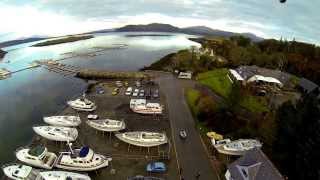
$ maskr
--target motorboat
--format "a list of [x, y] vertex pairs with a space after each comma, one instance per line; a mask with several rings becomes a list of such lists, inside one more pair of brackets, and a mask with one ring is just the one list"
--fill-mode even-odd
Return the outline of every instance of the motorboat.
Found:
[[126, 128], [125, 122], [123, 121], [108, 119], [105, 119], [101, 120], [92, 120], [86, 121], [89, 126], [98, 130], [108, 132], [113, 132], [122, 130]]
[[58, 126], [73, 127], [79, 126], [81, 124], [81, 120], [79, 116], [50, 116], [48, 117], [44, 117], [43, 119], [46, 123], [54, 126]]
[[52, 168], [57, 157], [54, 153], [48, 151], [46, 147], [40, 145], [32, 148], [30, 147], [22, 147], [18, 149], [17, 149], [15, 153], [18, 160], [32, 166], [47, 169], [52, 169]]
[[7, 164], [2, 167], [2, 169], [5, 175], [11, 179], [16, 180], [41, 180], [39, 177], [39, 175], [40, 171], [29, 166], [18, 164]]
[[159, 103], [146, 103], [146, 105], [137, 105], [132, 108], [132, 112], [133, 111], [137, 113], [144, 114], [162, 114], [163, 108]]
[[68, 101], [67, 104], [72, 108], [79, 111], [86, 111], [90, 112], [95, 110], [97, 107], [93, 102], [84, 97], [80, 97], [82, 98], [79, 98], [75, 100]]
[[157, 146], [168, 143], [168, 139], [165, 133], [150, 132], [142, 131], [137, 131], [133, 132], [128, 132], [115, 134], [116, 137], [122, 141], [127, 142], [125, 143], [131, 144], [136, 146], [149, 147]]
[[79, 149], [75, 149], [73, 150], [70, 144], [70, 151], [68, 152], [61, 152], [55, 164], [55, 167], [68, 170], [77, 171], [92, 171], [97, 170], [101, 168], [107, 167], [112, 159], [103, 155], [95, 153], [93, 150], [86, 146]]
[[131, 99], [130, 102], [130, 108], [132, 109], [136, 106], [142, 105], [140, 106], [145, 106], [147, 102], [146, 103], [146, 99]]
[[47, 139], [55, 141], [62, 141], [66, 142], [70, 141], [74, 141], [76, 140], [78, 136], [78, 132], [76, 128], [65, 127], [51, 126], [35, 126], [37, 127], [33, 127], [33, 130], [39, 135]]
[[214, 147], [216, 148], [218, 152], [225, 154], [232, 155], [241, 155], [245, 154], [248, 150], [250, 150], [254, 148], [260, 148], [262, 147], [262, 143], [260, 141], [253, 139], [241, 139], [233, 141], [232, 141], [229, 139], [225, 140], [222, 140], [214, 142], [213, 143]]
[[91, 179], [88, 175], [84, 174], [77, 173], [73, 172], [61, 171], [43, 171], [45, 172], [40, 172], [40, 177], [41, 175], [42, 180], [91, 180]]
[[16, 180], [89, 180], [91, 179], [88, 175], [84, 174], [77, 173], [64, 171], [42, 171], [38, 169], [33, 168], [30, 166], [18, 164], [7, 164], [9, 165], [4, 165], [2, 168], [5, 175], [11, 179]]

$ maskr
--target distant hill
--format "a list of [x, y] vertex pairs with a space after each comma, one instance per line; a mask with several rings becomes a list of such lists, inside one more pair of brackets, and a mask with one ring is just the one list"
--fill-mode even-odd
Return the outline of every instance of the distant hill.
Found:
[[49, 38], [47, 37], [32, 37], [30, 38], [22, 39], [9, 41], [3, 42], [0, 43], [0, 48], [11, 46], [17, 45], [20, 44], [32, 42], [41, 40]]
[[121, 32], [167, 32], [182, 33], [194, 35], [215, 36], [229, 37], [237, 35], [241, 35], [249, 38], [253, 41], [256, 42], [261, 41], [264, 39], [253, 34], [251, 33], [237, 33], [220, 30], [211, 29], [211, 28], [204, 26], [195, 26], [184, 28], [180, 28], [173, 26], [169, 24], [151, 23], [153, 24], [141, 25], [128, 25], [117, 29], [114, 31]]
[[5, 55], [7, 52], [0, 49], [0, 59], [2, 59]]

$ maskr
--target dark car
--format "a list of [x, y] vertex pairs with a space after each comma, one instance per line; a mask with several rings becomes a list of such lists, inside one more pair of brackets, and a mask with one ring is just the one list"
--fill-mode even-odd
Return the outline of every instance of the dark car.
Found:
[[153, 94], [153, 98], [159, 98], [159, 90], [157, 89], [155, 90], [154, 90]]

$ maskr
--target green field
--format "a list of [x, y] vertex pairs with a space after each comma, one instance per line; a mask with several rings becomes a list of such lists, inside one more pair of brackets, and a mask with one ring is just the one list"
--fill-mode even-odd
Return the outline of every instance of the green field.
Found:
[[[228, 70], [223, 68], [224, 69], [218, 69], [199, 74], [196, 79], [202, 84], [209, 87], [211, 90], [223, 97], [227, 100], [229, 99], [229, 96], [232, 90], [232, 84], [228, 76]], [[239, 100], [239, 105], [247, 109], [252, 112], [259, 113], [263, 112], [268, 111], [266, 99], [262, 97], [258, 97], [249, 95], [243, 95]]]
[[199, 74], [197, 77], [197, 79], [200, 83], [209, 87], [215, 92], [221, 96], [225, 98], [228, 98], [232, 88], [232, 84], [230, 80], [227, 75], [228, 74], [228, 70], [224, 68], [222, 69], [218, 69], [214, 70]]
[[187, 102], [191, 110], [194, 115], [197, 115], [198, 111], [198, 109], [196, 105], [196, 101], [198, 100], [200, 96], [200, 92], [196, 90], [192, 89], [188, 89], [187, 88], [186, 93]]

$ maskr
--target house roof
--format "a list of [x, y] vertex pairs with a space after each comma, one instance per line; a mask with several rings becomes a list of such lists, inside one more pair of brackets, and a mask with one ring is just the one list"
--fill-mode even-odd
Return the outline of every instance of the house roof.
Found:
[[235, 70], [231, 69], [229, 69], [230, 73], [239, 81], [243, 81], [244, 80], [240, 74]]
[[277, 180], [285, 180], [282, 176], [265, 154], [263, 153], [261, 149], [257, 148], [254, 149], [249, 151], [244, 155], [234, 162], [229, 165], [228, 168], [229, 171], [231, 176], [234, 180], [270, 180], [268, 179]]
[[250, 82], [259, 81], [264, 81], [266, 82], [279, 84], [280, 86], [284, 85], [277, 79], [272, 77], [267, 77], [259, 75], [255, 75], [251, 77], [246, 81]]
[[301, 78], [299, 82], [299, 86], [306, 90], [309, 94], [311, 92], [320, 86], [318, 86], [318, 85], [311, 81], [307, 79], [303, 78]]

